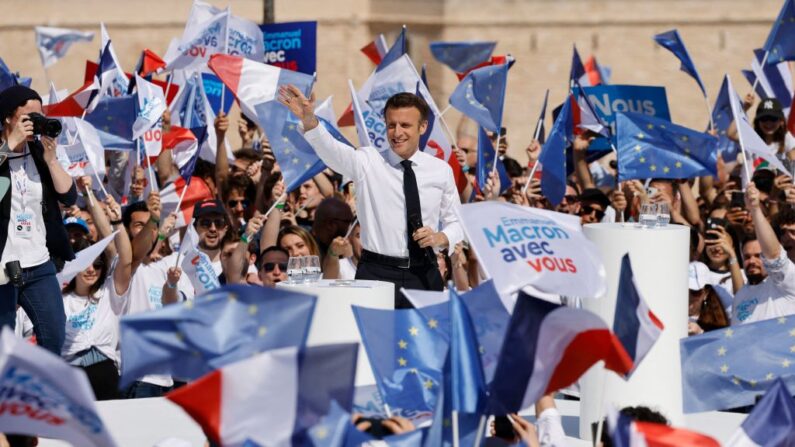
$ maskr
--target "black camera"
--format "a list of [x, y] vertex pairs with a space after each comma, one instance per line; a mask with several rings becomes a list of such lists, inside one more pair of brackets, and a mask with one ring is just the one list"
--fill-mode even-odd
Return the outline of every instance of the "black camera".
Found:
[[62, 126], [59, 120], [46, 117], [38, 113], [33, 112], [33, 113], [28, 114], [29, 119], [33, 125], [33, 131], [35, 135], [43, 135], [52, 138], [57, 138], [60, 134], [62, 130]]

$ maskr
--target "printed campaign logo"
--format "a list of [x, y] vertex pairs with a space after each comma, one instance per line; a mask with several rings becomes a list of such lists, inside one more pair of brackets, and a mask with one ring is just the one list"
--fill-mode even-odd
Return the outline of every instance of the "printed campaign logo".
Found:
[[389, 149], [386, 136], [387, 130], [383, 110], [387, 100], [392, 96], [398, 93], [409, 91], [401, 82], [394, 82], [374, 87], [365, 103], [366, 104], [362, 112], [362, 116], [369, 138], [372, 143], [380, 152]]
[[63, 425], [68, 421], [74, 421], [83, 426], [91, 433], [98, 434], [104, 431], [104, 425], [95, 412], [78, 404], [39, 376], [18, 366], [10, 366], [0, 378], [0, 416], [9, 415], [13, 416], [26, 417], [32, 420], [55, 426]]
[[186, 45], [181, 45], [180, 48], [186, 56], [205, 58], [209, 56], [208, 52], [208, 48], [216, 49], [219, 48], [219, 42], [221, 39], [221, 32], [222, 28], [220, 22], [216, 22], [212, 26], [208, 28], [197, 38]]
[[143, 106], [139, 112], [138, 116], [148, 121], [152, 121], [154, 112], [156, 112], [162, 105], [163, 101], [158, 97], [145, 97], [143, 100], [144, 103]]
[[575, 260], [566, 256], [561, 256], [556, 253], [556, 242], [570, 239], [569, 233], [552, 220], [529, 218], [501, 217], [499, 224], [491, 228], [485, 226], [482, 230], [489, 247], [498, 249], [504, 263], [524, 262], [537, 273], [545, 271], [577, 274], [578, 269]]
[[314, 74], [316, 70], [317, 48], [317, 21], [308, 21], [306, 22], [291, 22], [267, 24], [260, 25], [264, 47], [264, 63], [307, 74]]
[[238, 56], [250, 58], [257, 52], [257, 41], [255, 38], [244, 33], [239, 30], [230, 27], [229, 31], [228, 46], [227, 50], [228, 54]]
[[196, 278], [201, 285], [204, 291], [211, 290], [220, 287], [220, 285], [212, 265], [208, 257], [204, 254], [199, 252], [190, 262], [195, 269]]
[[97, 304], [92, 303], [85, 308], [81, 312], [71, 316], [67, 320], [74, 329], [88, 330], [93, 328], [96, 320], [95, 315], [97, 308]]

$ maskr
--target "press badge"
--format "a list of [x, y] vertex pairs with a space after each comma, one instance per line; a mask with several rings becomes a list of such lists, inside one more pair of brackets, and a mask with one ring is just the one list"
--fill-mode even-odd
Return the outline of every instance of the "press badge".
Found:
[[33, 213], [23, 213], [25, 212], [16, 214], [15, 221], [15, 234], [17, 237], [28, 238], [32, 237], [34, 223], [33, 222], [34, 217]]

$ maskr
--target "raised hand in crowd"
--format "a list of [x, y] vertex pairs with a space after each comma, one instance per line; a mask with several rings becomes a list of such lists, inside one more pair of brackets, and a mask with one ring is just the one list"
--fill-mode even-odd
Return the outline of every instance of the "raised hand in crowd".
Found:
[[704, 243], [708, 247], [712, 246], [720, 248], [723, 252], [727, 254], [726, 264], [731, 273], [732, 285], [735, 294], [743, 285], [744, 281], [734, 246], [733, 239], [726, 229], [721, 226], [715, 226], [715, 228], [707, 229], [705, 233]]
[[168, 268], [166, 274], [167, 278], [164, 284], [161, 299], [164, 305], [172, 304], [179, 301], [179, 290], [177, 286], [182, 273], [182, 272], [179, 266], [173, 266]]
[[617, 189], [612, 191], [609, 195], [611, 206], [616, 210], [617, 214], [622, 215], [625, 211], [628, 205], [627, 199], [621, 187]]
[[527, 154], [530, 166], [531, 165], [538, 161], [542, 147], [539, 141], [534, 139], [529, 144], [525, 150]]
[[279, 87], [279, 102], [286, 106], [302, 123], [305, 131], [311, 130], [318, 126], [319, 122], [314, 113], [315, 103], [315, 95], [313, 91], [308, 99], [298, 88], [293, 85]]
[[753, 92], [749, 92], [743, 97], [742, 106], [744, 111], [748, 111], [753, 105], [755, 103], [756, 97], [754, 93]]
[[496, 200], [499, 198], [499, 194], [501, 187], [499, 175], [497, 174], [496, 170], [492, 170], [489, 174], [486, 184], [483, 189], [483, 200]]
[[245, 148], [253, 147], [253, 144], [256, 132], [256, 126], [249, 126], [249, 123], [245, 117], [241, 115], [238, 121], [238, 132], [241, 139], [241, 146]]
[[353, 247], [351, 243], [345, 237], [339, 236], [333, 239], [330, 245], [329, 250], [329, 254], [333, 256], [349, 258], [353, 256]]

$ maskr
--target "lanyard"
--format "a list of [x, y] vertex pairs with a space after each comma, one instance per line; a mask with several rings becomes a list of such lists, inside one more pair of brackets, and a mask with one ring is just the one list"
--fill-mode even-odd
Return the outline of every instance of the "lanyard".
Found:
[[21, 197], [21, 204], [23, 213], [26, 212], [26, 200], [25, 200], [28, 190], [27, 162], [27, 153], [23, 151], [23, 165], [22, 170], [13, 171], [13, 175], [16, 189], [20, 193]]

